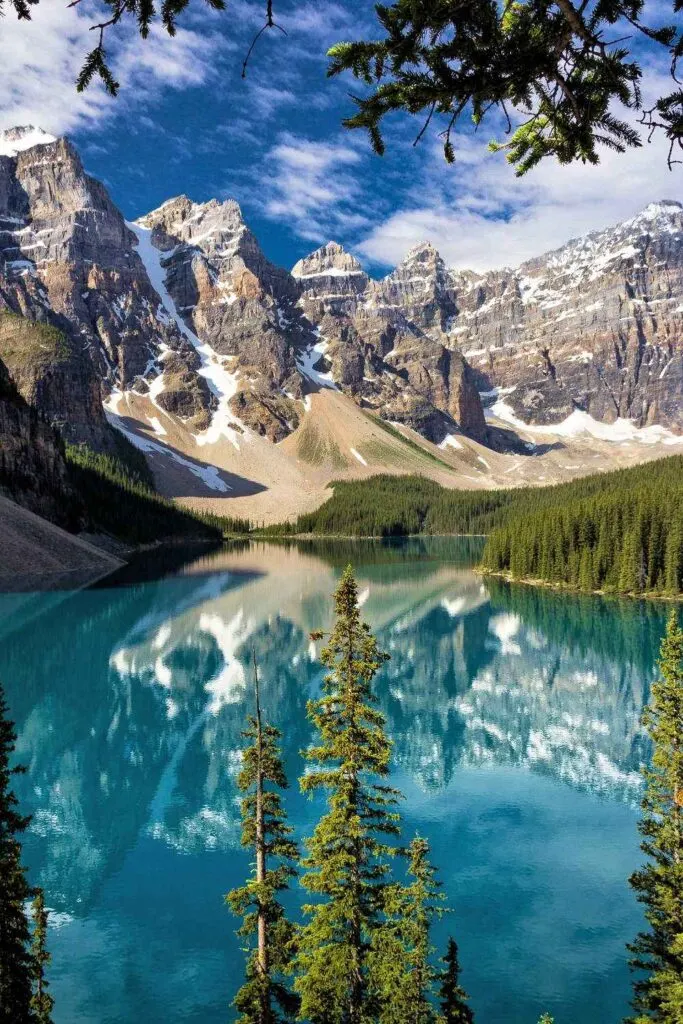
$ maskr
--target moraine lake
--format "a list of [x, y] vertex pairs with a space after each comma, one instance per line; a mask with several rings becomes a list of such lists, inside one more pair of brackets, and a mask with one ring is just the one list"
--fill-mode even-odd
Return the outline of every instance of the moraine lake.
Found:
[[364, 616], [391, 657], [375, 684], [394, 744], [394, 782], [404, 791], [404, 835], [426, 835], [452, 910], [435, 928], [439, 946], [452, 930], [460, 946], [463, 976], [478, 1024], [535, 1024], [545, 1009], [561, 1024], [618, 1024], [628, 1009], [630, 982], [625, 945], [639, 929], [642, 916], [626, 880], [641, 860], [638, 845], [639, 766], [649, 749], [639, 723], [664, 625], [666, 607], [648, 603], [562, 595], [478, 578], [471, 570], [479, 542], [467, 538], [396, 543], [334, 542], [285, 546], [255, 542], [209, 554], [158, 554], [87, 591], [0, 595], [0, 673], [18, 733], [17, 759], [28, 768], [15, 787], [24, 811], [33, 815], [24, 848], [31, 881], [44, 887], [53, 925], [50, 935], [55, 1024], [222, 1024], [235, 1018], [228, 1006], [242, 978], [243, 959], [223, 894], [246, 877], [250, 856], [241, 850], [237, 779], [242, 728], [253, 703], [248, 661], [253, 647], [260, 667], [265, 713], [281, 730], [290, 786], [285, 802], [298, 836], [307, 835], [321, 807], [299, 794], [300, 751], [312, 741], [304, 706], [320, 685], [322, 669], [310, 632], [330, 626], [332, 590], [345, 563], [354, 562]]

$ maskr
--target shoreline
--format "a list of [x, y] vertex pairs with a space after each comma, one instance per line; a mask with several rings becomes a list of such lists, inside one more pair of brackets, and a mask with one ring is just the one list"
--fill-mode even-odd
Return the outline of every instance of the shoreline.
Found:
[[355, 535], [334, 533], [324, 534], [311, 533], [307, 534], [265, 534], [252, 534], [234, 535], [245, 539], [274, 540], [342, 540], [363, 541], [367, 540], [378, 541], [405, 541], [417, 539], [457, 538], [461, 537], [472, 538], [486, 538], [489, 534], [477, 533], [402, 534], [398, 535]]
[[651, 591], [640, 593], [597, 590], [584, 590], [565, 583], [554, 583], [543, 579], [521, 578], [513, 577], [509, 572], [493, 571], [480, 566], [476, 566], [471, 570], [480, 577], [492, 577], [500, 579], [510, 584], [541, 588], [554, 591], [561, 594], [568, 594], [590, 596], [597, 596], [608, 599], [643, 600], [673, 603], [683, 603], [683, 593], [678, 595], [669, 595]]

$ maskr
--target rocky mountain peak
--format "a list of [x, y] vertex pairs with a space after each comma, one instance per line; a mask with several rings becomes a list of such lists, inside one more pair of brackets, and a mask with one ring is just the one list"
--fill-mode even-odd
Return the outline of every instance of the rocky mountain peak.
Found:
[[683, 204], [678, 201], [666, 199], [654, 202], [647, 205], [642, 212], [640, 216], [658, 217], [662, 214], [669, 215], [679, 213], [683, 211]]
[[378, 290], [379, 300], [393, 305], [398, 304], [409, 310], [412, 318], [424, 327], [430, 327], [436, 320], [443, 330], [449, 318], [455, 315], [456, 309], [453, 299], [453, 282], [440, 254], [430, 241], [424, 241], [410, 249], [396, 269], [381, 281]]
[[420, 242], [408, 250], [398, 267], [409, 265], [416, 263], [423, 264], [430, 264], [443, 263], [441, 256], [435, 246], [428, 239]]
[[155, 236], [154, 241], [158, 248], [167, 249], [182, 243], [219, 255], [233, 255], [240, 238], [247, 230], [238, 203], [230, 199], [223, 202], [213, 199], [204, 203], [195, 203], [184, 194], [166, 202], [155, 210], [142, 217], [136, 222], [138, 226], [154, 230]]
[[368, 279], [358, 259], [349, 253], [337, 242], [331, 241], [296, 263], [292, 270], [292, 276], [304, 283], [306, 289], [310, 288], [309, 279], [322, 278], [344, 277], [357, 278], [353, 283], [354, 291], [362, 290], [366, 287]]
[[672, 200], [661, 200], [649, 204], [634, 217], [616, 226], [615, 231], [622, 232], [652, 233], [654, 231], [674, 232], [683, 229], [683, 205], [679, 202]]
[[34, 147], [53, 143], [57, 141], [56, 137], [46, 132], [42, 128], [30, 126], [18, 126], [0, 131], [0, 156], [16, 157], [19, 153]]

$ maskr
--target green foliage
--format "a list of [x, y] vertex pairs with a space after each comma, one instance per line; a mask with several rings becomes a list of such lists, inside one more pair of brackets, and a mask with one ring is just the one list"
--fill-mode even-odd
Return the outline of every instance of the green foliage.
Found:
[[[303, 792], [327, 791], [327, 809], [307, 843], [302, 884], [318, 899], [303, 908], [306, 920], [297, 937], [298, 951], [294, 960], [295, 988], [301, 996], [300, 1020], [313, 1024], [436, 1024], [443, 1020], [436, 1008], [437, 994], [450, 1009], [445, 1022], [472, 1022], [458, 978], [457, 947], [451, 942], [444, 972], [435, 963], [431, 935], [432, 922], [444, 912], [444, 898], [429, 858], [429, 844], [417, 836], [405, 851], [394, 844], [401, 834], [396, 806], [400, 793], [386, 784], [392, 747], [372, 691], [373, 677], [387, 658], [359, 614], [356, 581], [348, 565], [335, 592], [335, 623], [320, 657], [327, 669], [321, 698], [309, 702], [308, 714], [319, 735], [319, 742], [304, 753], [310, 765], [301, 781]], [[398, 854], [406, 867], [406, 879], [397, 881], [392, 871]], [[456, 1001], [465, 1015], [456, 1016]], [[311, 638], [319, 641], [324, 634], [317, 632]]]
[[299, 516], [290, 532], [302, 534], [334, 534], [348, 536], [396, 537], [422, 533], [484, 533], [496, 522], [495, 513], [508, 504], [510, 491], [457, 491], [445, 489], [435, 482], [424, 477], [408, 476], [378, 475], [363, 480], [334, 482], [334, 495], [314, 512]]
[[106, 466], [105, 475], [112, 476], [122, 472], [134, 482], [140, 484], [150, 490], [155, 491], [155, 483], [153, 474], [143, 452], [138, 448], [124, 435], [120, 431], [113, 429], [111, 433], [115, 452], [114, 456], [100, 456], [99, 467]]
[[429, 860], [429, 843], [421, 837], [414, 837], [407, 851], [408, 865], [408, 879], [406, 884], [396, 884], [388, 893], [384, 908], [388, 913], [387, 920], [376, 936], [373, 951], [380, 969], [376, 972], [382, 982], [382, 990], [378, 993], [380, 1010], [378, 1017], [379, 1024], [435, 1024], [439, 1019], [434, 1006], [435, 987], [440, 973], [433, 964], [434, 947], [431, 942], [430, 932], [434, 919], [442, 914], [444, 897], [435, 878], [435, 871]]
[[549, 1013], [544, 1013], [539, 1020], [539, 1024], [554, 1024], [554, 1019]]
[[578, 481], [537, 493], [538, 501], [513, 502], [505, 523], [490, 534], [482, 557], [482, 565], [490, 571], [508, 573], [515, 579], [535, 579], [571, 588], [631, 594], [654, 593], [675, 596], [683, 592], [683, 458], [677, 457]]
[[[364, 414], [373, 424], [377, 426], [394, 439], [400, 443], [403, 448], [407, 447], [411, 452], [422, 460], [434, 463], [448, 470], [452, 469], [450, 465], [430, 451], [420, 445], [410, 437], [402, 433], [395, 427], [379, 416], [365, 412]], [[400, 461], [405, 461], [403, 457]]]
[[84, 445], [67, 445], [66, 452], [72, 485], [85, 506], [86, 527], [95, 532], [105, 532], [127, 543], [136, 544], [151, 543], [172, 537], [220, 539], [222, 533], [216, 525], [202, 520], [196, 515], [180, 508], [153, 491], [147, 482], [148, 472], [135, 462], [131, 464], [129, 451], [125, 453], [126, 461], [117, 456], [94, 452]]
[[[455, 0], [395, 0], [391, 5], [377, 4], [380, 38], [372, 41], [342, 42], [329, 49], [329, 76], [348, 70], [371, 90], [354, 99], [358, 112], [344, 121], [345, 127], [366, 129], [376, 153], [385, 152], [381, 128], [384, 117], [396, 111], [422, 116], [424, 122], [415, 142], [419, 141], [435, 115], [443, 121], [444, 156], [449, 163], [455, 160], [454, 140], [465, 117], [477, 128], [491, 112], [507, 123], [507, 141], [490, 143], [493, 150], [503, 149], [520, 176], [550, 155], [564, 165], [573, 161], [598, 163], [600, 146], [619, 152], [642, 144], [639, 133], [613, 113], [616, 106], [642, 112], [642, 123], [650, 130], [664, 131], [672, 149], [683, 144], [683, 92], [678, 88], [659, 99], [651, 110], [643, 110], [640, 88], [642, 73], [628, 35], [613, 30], [620, 20], [668, 51], [674, 82], [677, 60], [683, 53], [683, 37], [675, 22], [666, 28], [655, 24], [644, 0], [600, 0], [575, 7], [570, 0], [521, 0], [500, 4], [493, 0], [465, 3]], [[672, 0], [672, 14], [681, 10], [680, 0]]]
[[328, 791], [328, 808], [306, 844], [302, 885], [318, 899], [303, 908], [307, 919], [300, 931], [295, 966], [297, 973], [295, 988], [301, 997], [300, 1019], [316, 1024], [355, 1024], [372, 1019], [372, 995], [383, 990], [384, 959], [371, 956], [383, 919], [383, 911], [390, 886], [390, 865], [393, 851], [387, 840], [398, 835], [399, 825], [395, 807], [398, 794], [383, 781], [388, 774], [391, 745], [384, 731], [384, 718], [376, 708], [371, 686], [373, 677], [387, 658], [359, 614], [356, 583], [350, 565], [344, 572], [334, 596], [336, 620], [320, 658], [328, 670], [323, 683], [323, 697], [309, 702], [308, 714], [321, 739], [304, 753], [311, 766], [300, 780], [303, 792]]
[[683, 630], [679, 627], [676, 613], [672, 611], [661, 647], [660, 666], [661, 679], [653, 684], [650, 703], [644, 715], [644, 721], [654, 745], [652, 767], [644, 770], [645, 786], [639, 830], [643, 838], [641, 848], [648, 858], [646, 865], [631, 876], [631, 884], [644, 908], [649, 930], [641, 933], [629, 948], [633, 956], [631, 966], [640, 973], [634, 985], [634, 1024], [679, 1024], [683, 1017], [683, 917], [682, 904], [683, 882]]
[[242, 845], [255, 851], [255, 864], [252, 875], [245, 885], [232, 890], [226, 898], [234, 912], [244, 918], [239, 934], [249, 940], [246, 979], [232, 1003], [239, 1012], [239, 1024], [274, 1024], [278, 1021], [294, 1019], [299, 1004], [285, 983], [293, 952], [294, 928], [287, 918], [279, 897], [296, 873], [297, 847], [291, 838], [292, 829], [287, 825], [279, 791], [288, 786], [279, 751], [280, 732], [262, 721], [255, 666], [256, 698], [256, 713], [243, 735], [248, 744], [244, 752], [242, 769], [238, 778], [238, 786], [242, 793]]
[[32, 906], [33, 934], [31, 949], [33, 964], [32, 976], [33, 982], [33, 993], [31, 999], [31, 1007], [35, 1024], [52, 1024], [51, 1013], [54, 1005], [54, 1001], [48, 990], [50, 985], [45, 975], [45, 969], [51, 961], [51, 955], [46, 949], [48, 918], [48, 914], [44, 902], [44, 894], [42, 890], [37, 888]]
[[24, 769], [10, 766], [10, 758], [15, 748], [16, 734], [9, 718], [3, 690], [0, 683], [0, 1024], [28, 1024], [34, 1020], [31, 1007], [34, 964], [31, 952], [31, 936], [24, 908], [32, 893], [26, 878], [25, 869], [21, 863], [21, 843], [19, 837], [28, 826], [29, 819], [19, 814], [16, 796], [11, 788], [12, 777]]
[[442, 961], [444, 967], [441, 973], [441, 985], [439, 990], [441, 1013], [443, 1024], [474, 1024], [474, 1015], [468, 1004], [469, 998], [460, 984], [460, 968], [457, 944], [451, 936], [448, 941], [447, 949]]
[[379, 475], [364, 480], [335, 482], [333, 496], [316, 511], [299, 516], [296, 522], [264, 530], [271, 535], [305, 534], [387, 538], [419, 534], [489, 534], [482, 558], [483, 567], [491, 572], [508, 573], [515, 579], [533, 578], [579, 590], [601, 590], [617, 593], [657, 593], [673, 596], [683, 592], [683, 457], [675, 456], [636, 467], [587, 477], [551, 487], [490, 491], [459, 491], [441, 487], [438, 483], [422, 477]]

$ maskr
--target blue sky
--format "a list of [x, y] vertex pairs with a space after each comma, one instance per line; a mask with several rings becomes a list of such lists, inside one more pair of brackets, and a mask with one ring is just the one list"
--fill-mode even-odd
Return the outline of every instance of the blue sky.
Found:
[[[268, 257], [286, 267], [330, 238], [354, 251], [371, 271], [380, 272], [396, 264], [412, 244], [429, 237], [451, 265], [481, 268], [517, 264], [587, 230], [600, 228], [635, 213], [652, 199], [683, 199], [683, 169], [667, 170], [659, 143], [621, 157], [607, 153], [599, 167], [560, 167], [550, 161], [519, 181], [502, 158], [485, 151], [495, 125], [477, 135], [465, 130], [457, 139], [458, 159], [454, 168], [444, 165], [436, 127], [416, 149], [411, 143], [420, 124], [397, 116], [389, 126], [387, 156], [374, 157], [364, 134], [344, 130], [339, 122], [353, 109], [348, 93], [359, 87], [350, 78], [327, 80], [325, 52], [331, 43], [373, 31], [373, 6], [365, 0], [275, 0], [275, 15], [288, 33], [265, 32], [252, 56], [246, 80], [241, 79], [242, 60], [265, 15], [260, 0], [230, 0], [227, 12], [216, 14], [194, 0], [174, 40], [157, 30], [142, 44], [131, 28], [114, 30], [109, 46], [122, 93], [113, 101], [97, 87], [78, 97], [72, 82], [92, 38], [88, 31], [96, 12], [95, 0], [67, 10], [60, 0], [42, 0], [29, 25], [4, 18], [0, 38], [4, 70], [0, 71], [1, 127], [32, 122], [54, 133], [67, 133], [80, 148], [87, 170], [106, 183], [116, 203], [130, 219], [149, 211], [170, 197], [184, 192], [194, 200], [236, 198]], [[645, 49], [646, 91], [666, 84], [665, 63]]]

